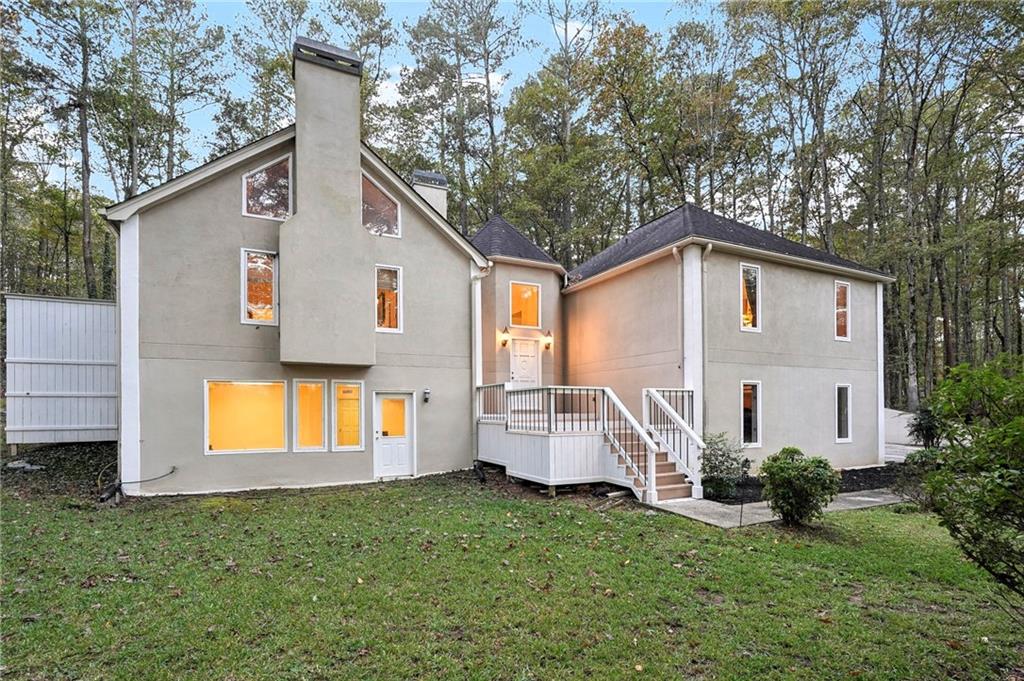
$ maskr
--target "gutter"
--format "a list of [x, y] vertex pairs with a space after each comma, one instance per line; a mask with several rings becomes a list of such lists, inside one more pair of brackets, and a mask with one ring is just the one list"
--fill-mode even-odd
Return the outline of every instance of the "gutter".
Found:
[[674, 249], [681, 250], [688, 245], [717, 246], [722, 252], [739, 254], [765, 261], [780, 263], [826, 273], [841, 274], [851, 278], [876, 282], [891, 283], [895, 281], [895, 277], [848, 267], [830, 264], [808, 259], [740, 245], [703, 237], [688, 236], [678, 241], [639, 257], [570, 285], [563, 289], [563, 293], [569, 294], [636, 268], [650, 262], [670, 255]]

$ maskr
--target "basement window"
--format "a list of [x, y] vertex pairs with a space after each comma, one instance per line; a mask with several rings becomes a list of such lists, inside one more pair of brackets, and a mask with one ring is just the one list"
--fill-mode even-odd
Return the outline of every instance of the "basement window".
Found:
[[510, 326], [537, 328], [541, 328], [541, 319], [540, 304], [541, 290], [540, 285], [536, 284], [512, 281], [510, 285]]
[[851, 429], [851, 386], [848, 384], [837, 384], [835, 388], [835, 410], [836, 434], [835, 439], [836, 443], [847, 443], [852, 442]]
[[233, 381], [207, 380], [205, 384], [206, 453], [285, 452], [285, 397], [286, 389], [284, 381]]
[[294, 450], [299, 451], [325, 451], [327, 447], [326, 408], [327, 388], [325, 380], [301, 380], [295, 379], [293, 389], [294, 411]]
[[364, 227], [373, 235], [397, 238], [401, 237], [400, 224], [400, 211], [398, 202], [365, 174], [362, 177], [362, 218]]
[[761, 328], [761, 313], [760, 278], [761, 270], [760, 266], [741, 263], [740, 270], [740, 277], [741, 331], [760, 332]]
[[333, 381], [333, 401], [334, 423], [333, 443], [332, 448], [336, 451], [363, 450], [362, 424], [363, 406], [363, 382], [353, 382]]
[[242, 297], [241, 322], [245, 324], [267, 325], [276, 326], [278, 322], [277, 315], [277, 254], [269, 251], [249, 249], [242, 249], [241, 268], [241, 283]]
[[376, 270], [376, 331], [391, 333], [402, 333], [402, 293], [401, 289], [402, 277], [402, 268], [397, 266], [377, 265]]
[[272, 161], [244, 175], [242, 183], [242, 211], [244, 216], [283, 220], [292, 214], [291, 169], [292, 158], [289, 154]]
[[850, 284], [842, 281], [835, 281], [834, 295], [835, 339], [839, 340], [850, 341], [849, 316], [849, 306]]
[[761, 447], [761, 402], [760, 395], [761, 383], [757, 381], [743, 381], [741, 385], [741, 418], [742, 446], [747, 447]]

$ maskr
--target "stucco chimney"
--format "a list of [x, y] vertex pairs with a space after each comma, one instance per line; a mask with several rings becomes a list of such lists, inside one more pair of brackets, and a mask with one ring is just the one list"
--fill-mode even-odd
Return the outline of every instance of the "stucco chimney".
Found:
[[444, 175], [436, 172], [421, 170], [414, 170], [412, 174], [412, 185], [416, 192], [428, 202], [443, 217], [447, 218], [447, 206], [448, 182]]
[[295, 212], [280, 228], [280, 353], [282, 362], [357, 365], [372, 365], [375, 361], [374, 298], [366, 292], [374, 290], [374, 237], [362, 226], [361, 201], [360, 81], [363, 63], [357, 54], [317, 41], [298, 37], [293, 48], [293, 73], [295, 89]]

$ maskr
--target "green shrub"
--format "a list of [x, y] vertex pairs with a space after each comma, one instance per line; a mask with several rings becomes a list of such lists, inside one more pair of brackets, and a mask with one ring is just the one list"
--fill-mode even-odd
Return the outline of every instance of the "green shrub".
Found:
[[701, 465], [701, 479], [705, 496], [712, 499], [730, 498], [735, 492], [738, 482], [748, 474], [751, 461], [742, 455], [743, 450], [737, 442], [729, 440], [725, 433], [712, 433], [703, 438], [706, 446], [702, 454]]
[[927, 476], [936, 470], [939, 450], [926, 448], [909, 453], [900, 468], [892, 488], [893, 492], [904, 499], [915, 504], [919, 510], [928, 511], [934, 510], [934, 501], [926, 482]]
[[932, 406], [944, 424], [942, 436], [946, 443], [941, 452], [937, 469], [927, 477], [927, 484], [942, 521], [966, 555], [1017, 596], [1017, 613], [1024, 619], [1024, 357], [1005, 355], [979, 367], [960, 366], [953, 369], [932, 395]]
[[938, 446], [941, 437], [942, 421], [938, 414], [928, 406], [920, 408], [909, 420], [908, 434], [917, 442], [927, 448], [933, 448]]
[[763, 495], [769, 507], [787, 525], [800, 525], [820, 516], [829, 502], [835, 497], [840, 487], [840, 476], [831, 466], [828, 461], [820, 457], [807, 457], [796, 447], [787, 447], [764, 460], [760, 469], [760, 476], [764, 484]]

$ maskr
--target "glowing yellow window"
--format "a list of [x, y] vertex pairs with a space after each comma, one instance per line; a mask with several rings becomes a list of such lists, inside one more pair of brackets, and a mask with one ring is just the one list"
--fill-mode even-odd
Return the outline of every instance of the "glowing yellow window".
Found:
[[296, 406], [296, 448], [320, 450], [325, 449], [325, 416], [324, 401], [326, 392], [324, 383], [320, 381], [303, 381], [296, 384], [295, 402]]
[[392, 267], [377, 267], [376, 271], [377, 309], [377, 329], [388, 331], [401, 331], [401, 269]]
[[539, 285], [512, 282], [510, 286], [511, 325], [538, 328], [540, 327], [540, 289]]
[[741, 329], [760, 331], [760, 266], [743, 264], [741, 268]]
[[404, 437], [406, 434], [406, 419], [405, 408], [406, 402], [405, 398], [386, 398], [382, 400], [381, 415], [381, 435], [384, 437]]
[[285, 384], [281, 382], [246, 382], [208, 381], [207, 386], [207, 449], [211, 452], [258, 451], [283, 451], [285, 447]]
[[273, 253], [245, 250], [243, 254], [244, 280], [243, 322], [261, 324], [276, 324], [276, 295], [275, 291], [276, 279], [277, 256]]
[[361, 437], [361, 401], [362, 397], [360, 384], [355, 384], [340, 383], [335, 385], [335, 447], [340, 448], [358, 448], [362, 446]]

